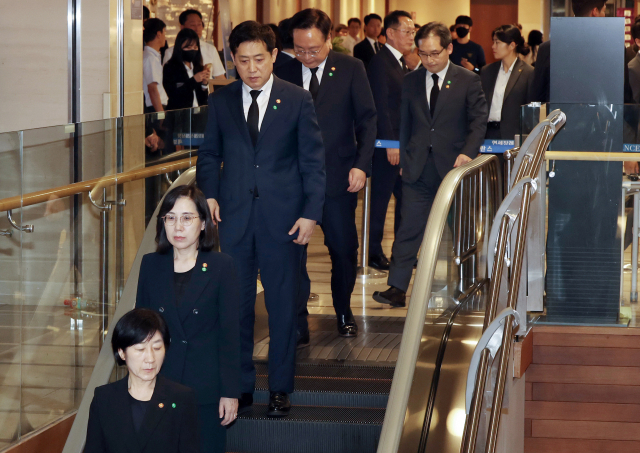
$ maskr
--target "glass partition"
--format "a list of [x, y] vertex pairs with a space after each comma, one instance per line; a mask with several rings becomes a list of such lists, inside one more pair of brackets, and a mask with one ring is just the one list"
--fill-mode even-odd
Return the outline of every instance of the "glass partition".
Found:
[[[0, 134], [0, 273], [2, 280], [0, 293], [0, 451], [12, 445], [26, 435], [77, 409], [92, 372], [110, 319], [114, 312], [146, 227], [149, 209], [153, 212], [160, 198], [178, 173], [174, 171], [147, 177], [136, 175], [134, 171], [157, 166], [184, 159], [183, 170], [194, 164], [196, 151], [203, 141], [207, 107], [65, 125]], [[21, 231], [11, 226], [7, 217], [8, 208], [17, 227], [32, 229]]]

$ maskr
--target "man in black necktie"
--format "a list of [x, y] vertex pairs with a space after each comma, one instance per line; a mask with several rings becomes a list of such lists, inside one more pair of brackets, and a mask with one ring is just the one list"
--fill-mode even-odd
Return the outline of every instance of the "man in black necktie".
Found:
[[[293, 16], [290, 23], [296, 59], [277, 69], [275, 73], [279, 77], [306, 89], [311, 93], [322, 134], [325, 150], [327, 181], [322, 227], [326, 245], [329, 250], [332, 265], [331, 284], [332, 299], [337, 318], [337, 328], [340, 336], [351, 337], [357, 335], [358, 329], [350, 307], [350, 299], [356, 282], [358, 240], [355, 214], [357, 203], [357, 192], [363, 188], [370, 170], [376, 131], [376, 113], [373, 99], [362, 62], [352, 57], [331, 51], [331, 21], [326, 13], [317, 9], [306, 9]], [[307, 302], [310, 290], [309, 278], [306, 269], [306, 260], [303, 260], [302, 283], [298, 311], [299, 346], [309, 343]]]
[[307, 91], [272, 76], [273, 64], [276, 58], [275, 37], [270, 27], [248, 20], [234, 28], [229, 38], [230, 48], [240, 79], [211, 95], [208, 102], [209, 108], [205, 140], [199, 151], [197, 166], [197, 183], [206, 196], [213, 218], [219, 229], [221, 251], [233, 257], [241, 287], [240, 314], [242, 383], [239, 413], [252, 404], [256, 376], [253, 360], [256, 283], [259, 270], [265, 292], [265, 302], [269, 315], [269, 386], [271, 393], [267, 415], [286, 416], [290, 408], [289, 395], [294, 389], [297, 298], [299, 293], [300, 265], [304, 249], [316, 225], [322, 218], [325, 190], [324, 147], [311, 96]]
[[[402, 82], [407, 70], [403, 55], [411, 50], [415, 30], [411, 15], [405, 11], [394, 11], [385, 17], [384, 23], [387, 42], [371, 60], [368, 69], [368, 75], [377, 111], [377, 140], [399, 141]], [[374, 153], [371, 183], [370, 244], [369, 249], [369, 266], [383, 270], [389, 269], [389, 262], [381, 247], [388, 206], [392, 193], [396, 200], [394, 231], [397, 231], [400, 220], [400, 212], [402, 196], [399, 161], [400, 152], [398, 148], [377, 148]]]
[[441, 181], [450, 170], [471, 161], [478, 153], [485, 136], [488, 113], [487, 105], [479, 75], [449, 62], [449, 57], [453, 48], [450, 30], [442, 23], [432, 22], [420, 28], [415, 38], [422, 64], [420, 68], [407, 75], [402, 85], [402, 97], [400, 143], [400, 165], [402, 169], [402, 181], [403, 199], [401, 222], [394, 241], [388, 283], [391, 287], [383, 292], [376, 291], [373, 296], [374, 300], [397, 307], [404, 307], [407, 291], [432, 204]]
[[364, 25], [365, 39], [354, 46], [353, 56], [363, 61], [366, 69], [370, 61], [375, 54], [380, 50], [381, 46], [378, 40], [382, 27], [382, 19], [379, 15], [372, 13], [364, 17]]

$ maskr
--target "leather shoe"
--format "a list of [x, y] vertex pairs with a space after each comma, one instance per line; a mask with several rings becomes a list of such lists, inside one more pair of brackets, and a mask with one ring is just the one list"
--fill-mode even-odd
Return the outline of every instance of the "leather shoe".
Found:
[[339, 335], [343, 337], [356, 337], [358, 333], [358, 328], [352, 313], [350, 309], [347, 315], [337, 315], [337, 323]]
[[370, 255], [368, 262], [368, 266], [380, 270], [389, 270], [390, 266], [390, 262], [383, 252], [382, 254], [378, 255]]
[[297, 342], [297, 349], [300, 349], [309, 346], [310, 340], [309, 332], [307, 331], [306, 333], [302, 334], [298, 333]]
[[287, 393], [283, 392], [270, 392], [270, 398], [269, 405], [267, 413], [268, 416], [277, 417], [281, 417], [289, 415], [291, 404]]
[[373, 295], [373, 299], [378, 302], [385, 304], [389, 304], [393, 307], [406, 307], [406, 293], [398, 288], [391, 286], [388, 290], [381, 292], [376, 290]]
[[237, 414], [239, 415], [246, 412], [250, 411], [252, 407], [253, 403], [253, 394], [249, 393], [242, 393], [240, 398], [239, 399], [239, 403], [238, 410]]

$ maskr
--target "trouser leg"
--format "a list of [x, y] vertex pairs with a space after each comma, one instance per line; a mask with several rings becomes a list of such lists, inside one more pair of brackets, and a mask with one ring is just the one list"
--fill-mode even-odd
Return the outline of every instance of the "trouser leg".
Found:
[[297, 300], [297, 330], [300, 335], [305, 335], [308, 331], [308, 310], [307, 305], [310, 295], [310, 279], [307, 268], [307, 245], [304, 246], [302, 261], [301, 259], [299, 290]]
[[399, 182], [399, 173], [400, 167], [391, 165], [388, 161], [387, 156], [386, 149], [376, 149], [374, 153], [372, 166], [371, 187], [370, 223], [369, 250], [370, 256], [383, 254], [381, 242], [383, 237], [385, 221], [387, 213], [388, 206], [392, 193], [396, 193], [396, 202], [399, 192], [394, 190]]

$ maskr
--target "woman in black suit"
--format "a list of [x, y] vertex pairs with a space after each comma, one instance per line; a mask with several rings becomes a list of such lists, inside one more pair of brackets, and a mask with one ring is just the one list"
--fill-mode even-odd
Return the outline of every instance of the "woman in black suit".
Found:
[[519, 29], [512, 25], [504, 25], [495, 29], [492, 34], [493, 42], [492, 48], [494, 56], [498, 61], [482, 68], [481, 75], [482, 88], [485, 94], [489, 108], [489, 112], [486, 139], [514, 140], [514, 136], [520, 133], [520, 112], [521, 106], [529, 102], [528, 93], [533, 73], [533, 67], [518, 58], [518, 54], [524, 50], [524, 40]]
[[177, 35], [171, 59], [163, 67], [163, 85], [168, 97], [167, 110], [183, 109], [207, 105], [208, 91], [208, 81], [211, 75], [211, 68], [203, 68], [202, 59], [198, 35], [193, 30], [184, 28]]
[[210, 250], [214, 244], [214, 230], [208, 205], [202, 192], [194, 186], [183, 185], [173, 189], [165, 196], [157, 218], [157, 252], [145, 255], [142, 261], [138, 283], [137, 306], [152, 309], [163, 316], [172, 333], [172, 346], [166, 357], [161, 373], [168, 378], [194, 389], [196, 393], [203, 453], [224, 452], [227, 426], [237, 418], [240, 376], [240, 350], [238, 285], [231, 256]]
[[96, 388], [90, 409], [84, 453], [120, 453], [127, 452], [180, 453], [196, 453], [200, 451], [198, 437], [196, 400], [193, 390], [158, 375], [170, 343], [169, 331], [162, 317], [155, 312], [147, 309], [134, 309], [122, 317], [115, 326], [112, 337], [112, 348], [118, 364], [127, 366], [129, 374], [119, 381]]

